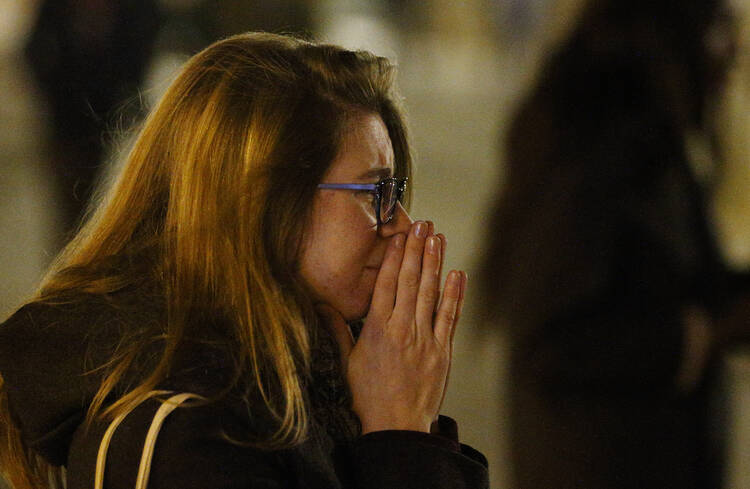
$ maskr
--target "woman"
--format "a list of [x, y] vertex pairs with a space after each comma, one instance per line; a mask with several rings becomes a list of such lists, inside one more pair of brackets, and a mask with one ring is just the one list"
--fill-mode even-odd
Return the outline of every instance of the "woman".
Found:
[[445, 391], [453, 335], [467, 282], [464, 272], [451, 271], [441, 294], [439, 285], [446, 240], [427, 222], [412, 222], [401, 204], [411, 163], [404, 122], [393, 89], [393, 68], [384, 58], [270, 34], [246, 34], [219, 41], [191, 59], [147, 120], [117, 181], [42, 284], [39, 295], [0, 327], [0, 373], [3, 379], [3, 420], [11, 448], [4, 456], [5, 468], [16, 488], [48, 486], [47, 465], [65, 466], [68, 489], [91, 487], [97, 472], [107, 488], [134, 488], [144, 441], [157, 412], [174, 393], [197, 395], [172, 411], [159, 430], [147, 480], [150, 487], [283, 488], [487, 487], [486, 463], [481, 455], [456, 441], [454, 422], [437, 415]]
[[[484, 290], [498, 320], [508, 327], [511, 344], [512, 457], [516, 488], [713, 488], [721, 486], [717, 424], [711, 413], [720, 351], [747, 329], [748, 284], [730, 274], [720, 259], [704, 206], [705, 196], [695, 170], [700, 154], [709, 154], [714, 140], [711, 109], [733, 52], [731, 17], [720, 0], [606, 0], [587, 3], [582, 18], [569, 39], [546, 60], [537, 84], [520, 106], [507, 137], [507, 171], [485, 263]], [[697, 146], [708, 151], [690, 151]]]

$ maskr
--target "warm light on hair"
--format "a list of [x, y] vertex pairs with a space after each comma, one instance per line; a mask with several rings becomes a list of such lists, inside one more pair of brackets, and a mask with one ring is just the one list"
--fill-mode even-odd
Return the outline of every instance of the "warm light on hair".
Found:
[[[333, 46], [316, 44], [285, 36], [252, 32], [221, 40], [192, 57], [145, 122], [121, 172], [76, 237], [61, 254], [42, 285], [36, 300], [74, 302], [87, 294], [106, 295], [125, 289], [141, 290], [165, 302], [165, 319], [129, 332], [109, 362], [97, 370], [103, 381], [88, 414], [88, 421], [121, 413], [165, 379], [185, 338], [200, 338], [208, 317], [223, 328], [234, 371], [225, 391], [248, 379], [256, 386], [277, 426], [270, 438], [256, 441], [266, 447], [290, 446], [305, 439], [308, 421], [302, 385], [310, 361], [309, 331], [319, 325], [307, 289], [297, 273], [298, 257], [316, 186], [335, 157], [348, 118], [356, 111], [381, 115], [394, 147], [396, 176], [408, 176], [411, 163], [404, 121], [393, 86], [394, 68], [386, 59]], [[17, 488], [33, 486], [40, 471], [16, 463], [23, 452], [8, 416], [6, 393], [1, 394], [0, 425], [13, 445], [3, 462]], [[153, 371], [145, 372], [137, 386], [122, 395], [117, 390], [125, 374], [132, 370], [139, 354], [158, 344], [160, 357]], [[114, 393], [121, 397], [105, 409], [104, 400]]]

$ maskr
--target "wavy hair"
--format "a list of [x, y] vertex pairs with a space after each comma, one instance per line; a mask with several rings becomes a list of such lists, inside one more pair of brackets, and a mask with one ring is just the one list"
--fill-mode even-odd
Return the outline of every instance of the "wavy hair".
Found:
[[[163, 381], [174, 366], [177, 350], [204, 325], [200, 318], [221, 318], [233, 369], [226, 390], [242, 379], [250, 379], [261, 395], [268, 413], [279, 423], [262, 443], [266, 447], [291, 446], [306, 436], [308, 419], [303, 396], [303, 382], [310, 363], [310, 329], [318, 324], [308, 291], [298, 274], [298, 258], [316, 187], [335, 156], [348, 119], [357, 111], [381, 115], [394, 147], [396, 176], [409, 176], [411, 161], [404, 118], [394, 87], [395, 67], [387, 60], [368, 53], [266, 33], [247, 33], [220, 40], [191, 58], [145, 121], [123, 167], [82, 228], [57, 259], [40, 288], [36, 301], [67, 302], [86, 294], [106, 295], [129, 287], [155, 289], [166, 304], [166, 319], [133, 333], [107, 362], [98, 392], [87, 413], [89, 422], [99, 416], [108, 418], [123, 412]], [[7, 411], [7, 399], [2, 399], [6, 444], [5, 469], [17, 488], [31, 487], [48, 478], [23, 450]], [[154, 344], [155, 338], [160, 346], [156, 367], [142, 374], [135, 386], [109, 406], [103, 403], [134, 367], [137, 357]]]

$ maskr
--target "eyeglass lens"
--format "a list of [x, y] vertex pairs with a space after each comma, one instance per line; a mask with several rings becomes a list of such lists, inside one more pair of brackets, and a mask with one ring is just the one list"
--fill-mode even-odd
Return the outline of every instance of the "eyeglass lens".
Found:
[[383, 185], [381, 189], [381, 193], [379, 213], [380, 223], [388, 223], [393, 215], [398, 198], [397, 188], [398, 184], [396, 180], [387, 180]]

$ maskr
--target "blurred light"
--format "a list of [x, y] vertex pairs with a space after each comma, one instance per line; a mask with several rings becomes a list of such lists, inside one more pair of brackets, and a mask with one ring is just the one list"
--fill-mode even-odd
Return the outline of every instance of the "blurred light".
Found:
[[155, 54], [149, 65], [144, 83], [144, 87], [143, 94], [145, 98], [144, 102], [147, 109], [154, 107], [162, 97], [168, 87], [177, 75], [182, 66], [189, 58], [186, 54], [168, 51], [162, 51]]
[[0, 55], [18, 50], [25, 41], [34, 21], [37, 8], [37, 0], [0, 0]]
[[338, 44], [349, 49], [361, 49], [369, 51], [377, 55], [395, 59], [399, 49], [398, 36], [396, 32], [379, 11], [373, 3], [363, 2], [343, 2], [339, 0], [330, 0], [316, 4], [316, 10], [314, 14], [317, 20], [317, 37], [327, 42]]

